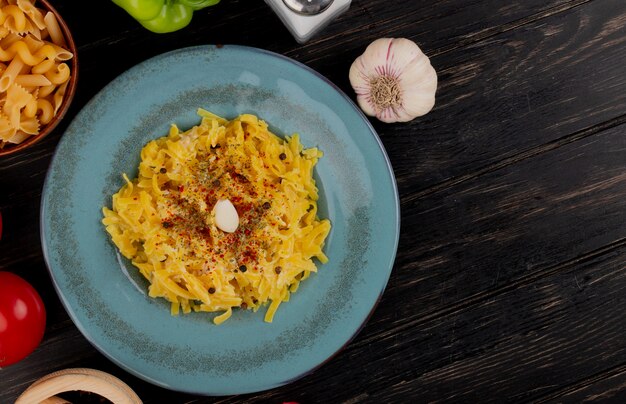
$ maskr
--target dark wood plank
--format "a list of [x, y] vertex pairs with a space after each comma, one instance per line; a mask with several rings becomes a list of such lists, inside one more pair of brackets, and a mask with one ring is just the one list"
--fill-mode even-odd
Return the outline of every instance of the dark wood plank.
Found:
[[[623, 331], [626, 318], [626, 246], [591, 260], [582, 262], [563, 271], [523, 287], [517, 288], [468, 309], [451, 313], [445, 317], [395, 333], [386, 335], [374, 344], [353, 344], [344, 351], [338, 359], [329, 363], [312, 376], [280, 390], [245, 398], [252, 402], [279, 401], [289, 397], [301, 402], [457, 402], [529, 402], [565, 385], [600, 371], [626, 362], [626, 336]], [[342, 388], [308, 393], [313, 384], [335, 385]]]
[[626, 61], [626, 3], [619, 0], [601, 0], [592, 2], [460, 49], [433, 58], [432, 62], [439, 72], [438, 101], [433, 111], [408, 127], [404, 125], [388, 126], [377, 124], [393, 163], [404, 202], [413, 202], [421, 196], [421, 191], [441, 182], [460, 177], [490, 164], [619, 116], [626, 112], [626, 76], [622, 73]]
[[[423, 398], [445, 400], [449, 398], [458, 401], [472, 398], [495, 402], [505, 398], [515, 401], [527, 401], [564, 383], [569, 383], [608, 367], [623, 363], [626, 359], [626, 338], [624, 330], [626, 296], [624, 292], [626, 272], [624, 261], [626, 251], [621, 249], [601, 258], [511, 292], [501, 298], [486, 301], [478, 308], [465, 311], [458, 318], [459, 322], [450, 327], [447, 321], [440, 335], [446, 343], [444, 347], [452, 356], [443, 367], [422, 374], [413, 382], [398, 385], [397, 394], [408, 391]], [[462, 358], [466, 339], [470, 341], [471, 353], [468, 358]]]
[[536, 402], [545, 402], [574, 403], [621, 403], [626, 402], [626, 364], [612, 369], [608, 375], [604, 373], [591, 378], [591, 380], [568, 388], [566, 392], [560, 392], [543, 397]]
[[435, 8], [430, 4], [407, 4], [406, 0], [371, 0], [353, 2], [350, 10], [327, 28], [319, 37], [315, 37], [308, 43], [289, 52], [289, 56], [296, 57], [310, 55], [315, 56], [308, 62], [313, 62], [323, 55], [322, 51], [336, 47], [338, 42], [342, 42], [351, 48], [355, 45], [366, 44], [380, 37], [409, 37], [426, 48], [431, 57], [514, 28], [578, 6], [590, 0], [527, 1], [523, 3], [488, 1], [464, 1], [461, 6], [457, 0], [438, 1]]
[[491, 293], [521, 279], [535, 280], [536, 276], [560, 263], [626, 238], [626, 178], [623, 169], [626, 158], [626, 125], [622, 125], [491, 173], [447, 190], [430, 195], [415, 203], [404, 205], [402, 235], [396, 265], [377, 316], [373, 318], [371, 327], [365, 330], [368, 342], [380, 337], [379, 333], [394, 334], [396, 326], [410, 328], [426, 316], [436, 316], [453, 306], [462, 307], [466, 302], [489, 297]]

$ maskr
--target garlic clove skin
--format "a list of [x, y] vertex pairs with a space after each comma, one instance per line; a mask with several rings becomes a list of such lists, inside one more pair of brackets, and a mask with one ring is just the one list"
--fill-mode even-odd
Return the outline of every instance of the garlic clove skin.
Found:
[[357, 102], [360, 108], [369, 116], [376, 116], [376, 110], [372, 103], [368, 102], [369, 92], [370, 92], [368, 74], [367, 75], [368, 67], [362, 62], [361, 58], [357, 58], [350, 68], [349, 77], [352, 86], [357, 96]]
[[232, 233], [236, 231], [239, 225], [239, 217], [237, 212], [233, 204], [227, 199], [223, 200], [218, 200], [214, 207], [215, 223], [218, 228], [223, 231], [228, 233]]
[[430, 111], [434, 107], [437, 84], [437, 75], [428, 58], [413, 41], [403, 38], [381, 38], [371, 43], [366, 49], [364, 53], [355, 60], [350, 69], [349, 77], [351, 84], [357, 95], [357, 102], [363, 111], [370, 116], [375, 116], [380, 120], [388, 123], [409, 121]]
[[413, 72], [413, 74], [405, 75], [400, 75], [400, 87], [413, 89], [413, 96], [404, 98], [403, 103], [404, 108], [409, 115], [416, 117], [424, 115], [432, 109], [435, 103], [435, 95], [438, 82], [436, 73], [430, 64], [428, 58], [417, 58], [412, 62], [407, 65], [407, 69]]

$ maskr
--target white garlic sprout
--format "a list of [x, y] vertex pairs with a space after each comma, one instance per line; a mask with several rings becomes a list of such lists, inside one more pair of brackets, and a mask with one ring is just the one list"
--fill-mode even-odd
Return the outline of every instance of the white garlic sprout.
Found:
[[383, 122], [407, 122], [430, 111], [434, 107], [437, 84], [437, 75], [428, 58], [413, 41], [403, 38], [382, 38], [374, 41], [366, 48], [365, 52], [356, 59], [350, 68], [349, 77], [351, 84], [357, 95], [357, 101], [362, 110], [369, 116], [375, 116]]

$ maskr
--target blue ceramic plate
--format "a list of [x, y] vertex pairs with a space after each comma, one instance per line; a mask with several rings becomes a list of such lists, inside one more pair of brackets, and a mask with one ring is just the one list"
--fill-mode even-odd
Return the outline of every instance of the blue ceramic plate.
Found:
[[[170, 389], [205, 395], [224, 395], [261, 391], [288, 383], [314, 370], [341, 349], [361, 329], [384, 290], [394, 261], [399, 235], [399, 203], [393, 172], [379, 138], [367, 120], [343, 92], [314, 71], [286, 57], [253, 48], [200, 46], [178, 50], [147, 60], [118, 77], [88, 103], [69, 126], [59, 145], [48, 173], [43, 193], [41, 235], [46, 261], [59, 296], [77, 327], [95, 347], [124, 369], [148, 381]], [[123, 184], [122, 173], [136, 177], [140, 148], [150, 140], [165, 135], [173, 122], [185, 129], [199, 123], [198, 106], [230, 119], [242, 113], [254, 113], [269, 123], [271, 129], [280, 136], [298, 132], [305, 147], [318, 146], [325, 154], [316, 168], [316, 177], [321, 193], [319, 216], [331, 219], [332, 229], [324, 249], [331, 261], [304, 282], [288, 303], [281, 305], [271, 325], [263, 321], [264, 309], [256, 313], [238, 310], [223, 326], [212, 325], [212, 314], [195, 313], [177, 317], [170, 316], [168, 302], [146, 297], [147, 284], [127, 260], [120, 257], [100, 222], [102, 206], [110, 206], [112, 194]]]

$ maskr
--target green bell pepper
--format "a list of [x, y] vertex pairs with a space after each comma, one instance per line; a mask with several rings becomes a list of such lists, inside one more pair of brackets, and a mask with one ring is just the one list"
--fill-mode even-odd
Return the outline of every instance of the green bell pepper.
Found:
[[178, 30], [188, 25], [191, 20], [193, 12], [200, 9], [217, 4], [221, 0], [111, 0], [116, 4], [125, 10], [143, 26], [149, 30], [156, 33], [166, 33]]

